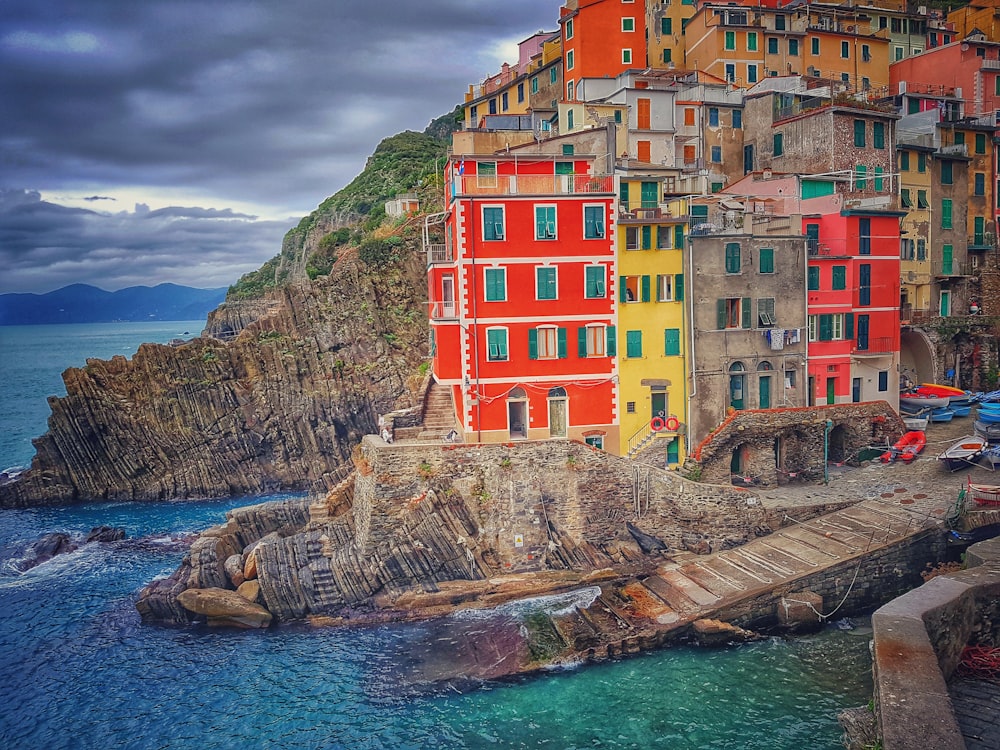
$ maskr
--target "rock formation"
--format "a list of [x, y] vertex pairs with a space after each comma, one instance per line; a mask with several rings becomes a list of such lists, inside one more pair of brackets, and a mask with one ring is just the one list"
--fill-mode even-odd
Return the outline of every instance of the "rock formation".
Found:
[[34, 441], [37, 451], [29, 470], [0, 485], [0, 507], [56, 504], [87, 500], [150, 500], [237, 495], [328, 486], [363, 434], [375, 432], [378, 415], [409, 404], [410, 390], [426, 346], [426, 319], [420, 312], [426, 283], [416, 230], [405, 231], [393, 262], [376, 268], [359, 259], [356, 251], [345, 248], [328, 277], [285, 285], [258, 301], [226, 303], [210, 317], [204, 336], [178, 347], [143, 344], [132, 359], [88, 360], [86, 366], [65, 371], [66, 397], [52, 399], [47, 433]]

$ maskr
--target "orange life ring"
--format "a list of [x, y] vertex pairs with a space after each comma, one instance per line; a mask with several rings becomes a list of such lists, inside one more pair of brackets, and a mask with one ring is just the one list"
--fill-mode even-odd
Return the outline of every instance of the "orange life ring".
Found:
[[664, 430], [665, 424], [664, 419], [658, 416], [653, 418], [650, 422], [650, 427], [652, 431], [657, 432]]
[[675, 417], [671, 416], [665, 420], [665, 426], [667, 431], [674, 432], [678, 430], [680, 425], [679, 420]]

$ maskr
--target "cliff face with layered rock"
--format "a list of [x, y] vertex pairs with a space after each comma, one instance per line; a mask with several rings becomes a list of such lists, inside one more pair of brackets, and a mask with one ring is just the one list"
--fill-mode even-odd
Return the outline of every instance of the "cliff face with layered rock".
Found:
[[374, 265], [360, 259], [356, 247], [342, 250], [329, 276], [285, 285], [256, 300], [227, 303], [211, 317], [204, 336], [179, 346], [142, 345], [132, 359], [88, 360], [86, 367], [65, 371], [66, 397], [50, 399], [49, 431], [35, 440], [36, 452], [30, 470], [0, 487], [0, 507], [66, 503], [85, 500], [145, 500], [221, 496], [325, 487], [362, 436], [375, 431], [378, 415], [408, 404], [426, 346], [426, 319], [420, 315], [426, 284], [418, 234], [414, 226], [400, 231], [393, 255]]

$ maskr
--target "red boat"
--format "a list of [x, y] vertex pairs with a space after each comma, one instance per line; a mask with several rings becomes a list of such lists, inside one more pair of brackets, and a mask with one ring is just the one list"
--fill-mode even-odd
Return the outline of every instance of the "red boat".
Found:
[[906, 433], [887, 451], [882, 454], [880, 460], [884, 463], [889, 463], [893, 461], [897, 458], [901, 458], [904, 462], [909, 463], [913, 461], [926, 445], [926, 434], [922, 431], [911, 431]]

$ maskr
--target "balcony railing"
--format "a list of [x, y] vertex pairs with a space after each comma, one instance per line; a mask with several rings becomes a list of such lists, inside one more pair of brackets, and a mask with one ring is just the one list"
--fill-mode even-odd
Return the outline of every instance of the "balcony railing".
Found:
[[870, 337], [866, 340], [856, 341], [852, 347], [852, 354], [860, 356], [880, 356], [894, 352], [898, 348], [894, 337], [888, 336], [883, 336], [879, 337]]
[[455, 301], [447, 302], [439, 302], [430, 302], [430, 316], [432, 320], [457, 320], [457, 307]]
[[566, 175], [467, 175], [454, 178], [456, 195], [556, 195], [579, 194], [614, 194], [614, 182], [612, 176]]
[[981, 251], [995, 248], [995, 237], [993, 233], [989, 232], [986, 232], [968, 237], [968, 249]]
[[971, 262], [946, 262], [935, 263], [934, 276], [939, 278], [973, 276], [975, 269]]
[[428, 265], [449, 263], [454, 260], [451, 248], [444, 244], [433, 244], [427, 246], [427, 261]]

